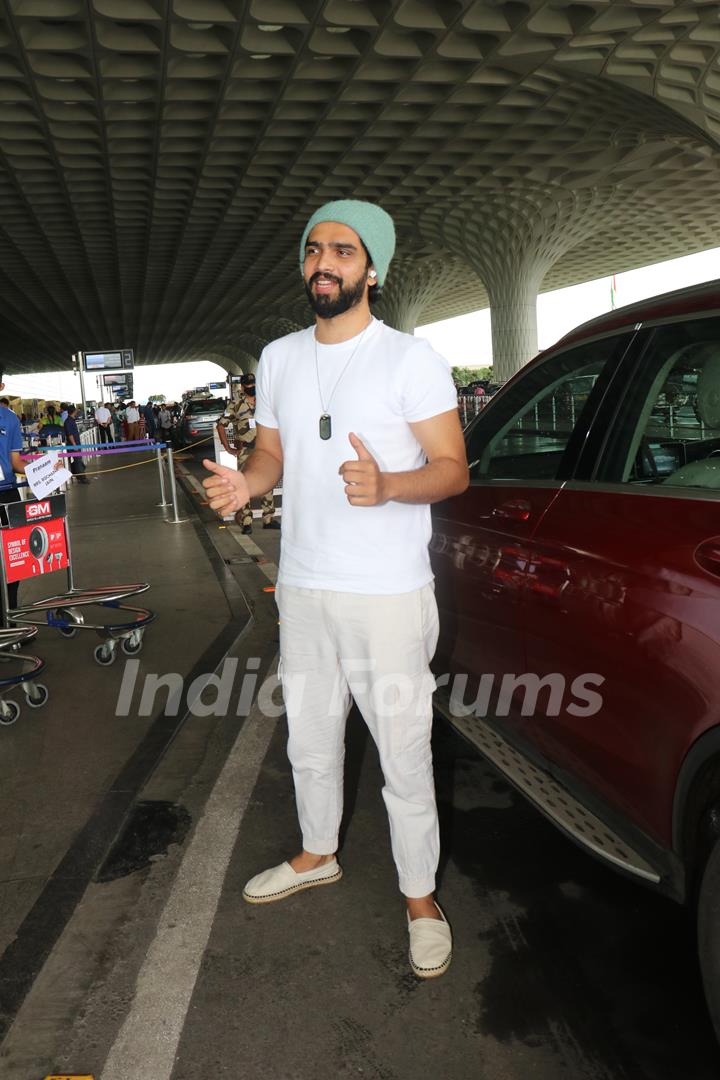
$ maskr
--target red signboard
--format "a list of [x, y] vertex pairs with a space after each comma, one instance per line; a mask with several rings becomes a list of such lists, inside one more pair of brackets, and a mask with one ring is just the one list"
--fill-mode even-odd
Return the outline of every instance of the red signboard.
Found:
[[[32, 524], [16, 527], [3, 528], [0, 533], [6, 581], [10, 583], [69, 568], [64, 518], [51, 518]], [[28, 505], [28, 517], [41, 516], [34, 507], [44, 507], [43, 503]]]

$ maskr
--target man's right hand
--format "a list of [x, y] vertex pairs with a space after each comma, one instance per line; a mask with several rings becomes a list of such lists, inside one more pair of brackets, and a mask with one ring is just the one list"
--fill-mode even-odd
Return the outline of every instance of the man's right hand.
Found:
[[202, 482], [207, 494], [210, 507], [221, 516], [227, 516], [236, 512], [250, 501], [250, 491], [246, 480], [242, 472], [217, 463], [209, 459], [203, 459], [203, 465], [212, 474]]

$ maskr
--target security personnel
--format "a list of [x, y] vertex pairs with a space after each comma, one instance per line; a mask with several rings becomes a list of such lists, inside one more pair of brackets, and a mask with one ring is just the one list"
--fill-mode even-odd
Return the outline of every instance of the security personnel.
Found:
[[[240, 383], [242, 388], [236, 400], [229, 402], [225, 413], [217, 422], [218, 434], [223, 447], [227, 452], [236, 456], [238, 470], [242, 468], [254, 448], [256, 433], [254, 416], [256, 399], [255, 375], [251, 373], [241, 375]], [[274, 519], [275, 510], [272, 490], [262, 496], [261, 507], [264, 529], [277, 529], [281, 526]], [[252, 532], [252, 505], [248, 503], [235, 514], [235, 520], [241, 527], [242, 533], [247, 535]], [[228, 443], [227, 428], [232, 423], [234, 447]]]
[[[0, 504], [20, 501], [15, 474], [25, 474], [25, 465], [19, 453], [23, 448], [22, 432], [19, 419], [13, 411], [0, 404]], [[17, 607], [18, 582], [8, 584], [8, 600], [11, 609]], [[0, 391], [4, 391], [3, 374], [0, 370]]]

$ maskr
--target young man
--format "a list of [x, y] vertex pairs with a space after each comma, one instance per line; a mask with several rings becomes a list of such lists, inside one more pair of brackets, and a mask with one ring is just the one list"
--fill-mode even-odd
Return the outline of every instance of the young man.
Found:
[[292, 765], [303, 841], [302, 853], [248, 881], [243, 894], [248, 902], [263, 903], [339, 879], [342, 872], [335, 858], [342, 805], [345, 722], [353, 696], [377, 744], [385, 780], [383, 788], [400, 888], [406, 898], [412, 969], [423, 978], [445, 972], [453, 953], [450, 929], [434, 898], [439, 839], [430, 746], [433, 680], [428, 667], [436, 646], [438, 626], [428, 549], [431, 532], [429, 504], [464, 491], [468, 483], [466, 455], [449, 366], [424, 340], [392, 330], [370, 315], [370, 294], [383, 284], [396, 245], [392, 219], [379, 207], [352, 199], [327, 204], [311, 216], [301, 241], [300, 259], [307, 295], [316, 317], [315, 326], [272, 342], [264, 351], [257, 370], [256, 447], [241, 473], [205, 461], [213, 476], [204, 481], [211, 507], [223, 514], [239, 508], [252, 496], [271, 489], [284, 473], [283, 538], [277, 593], [283, 687], [289, 728], [288, 754]]
[[[256, 432], [255, 410], [256, 404], [256, 379], [254, 373], [246, 373], [241, 376], [240, 384], [242, 388], [236, 400], [230, 400], [223, 416], [217, 422], [218, 436], [225, 451], [237, 456], [237, 469], [242, 469], [255, 446]], [[262, 496], [261, 506], [263, 529], [279, 529], [279, 523], [273, 519], [275, 511], [273, 494], [272, 489]], [[236, 523], [241, 526], [242, 533], [247, 535], [252, 532], [253, 519], [251, 506], [249, 502], [235, 514]], [[233, 429], [233, 446], [228, 442], [227, 428], [231, 424]]]

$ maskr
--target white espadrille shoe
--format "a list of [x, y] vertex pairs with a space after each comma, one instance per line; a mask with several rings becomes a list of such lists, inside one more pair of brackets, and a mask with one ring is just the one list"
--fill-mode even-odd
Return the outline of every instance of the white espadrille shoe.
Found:
[[413, 972], [420, 978], [431, 978], [441, 976], [451, 964], [453, 946], [451, 930], [439, 905], [434, 903], [441, 916], [440, 920], [427, 917], [411, 920], [408, 913], [408, 925], [410, 942], [409, 957]]
[[250, 879], [243, 890], [243, 899], [250, 903], [261, 904], [280, 900], [294, 893], [317, 886], [337, 882], [342, 876], [342, 870], [335, 858], [313, 870], [298, 873], [286, 862], [264, 871]]

